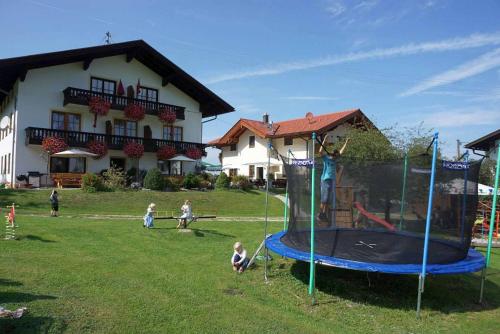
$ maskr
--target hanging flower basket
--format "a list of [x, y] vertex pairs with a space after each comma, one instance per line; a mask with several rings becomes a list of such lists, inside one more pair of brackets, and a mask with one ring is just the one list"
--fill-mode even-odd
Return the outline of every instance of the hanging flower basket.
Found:
[[176, 112], [172, 110], [170, 110], [166, 108], [162, 108], [159, 113], [158, 116], [160, 120], [164, 123], [168, 124], [172, 124], [176, 121], [177, 117]]
[[160, 147], [157, 152], [157, 158], [160, 160], [168, 160], [175, 156], [176, 152], [177, 154], [175, 147], [167, 145]]
[[144, 153], [144, 147], [142, 144], [134, 142], [129, 142], [127, 143], [126, 143], [123, 150], [124, 152], [129, 158], [138, 159], [142, 157]]
[[124, 110], [125, 116], [129, 119], [136, 121], [138, 121], [142, 120], [145, 116], [145, 111], [143, 107], [137, 104], [133, 103], [131, 103], [126, 106]]
[[44, 138], [42, 142], [42, 146], [43, 150], [47, 152], [50, 155], [61, 152], [67, 149], [68, 145], [66, 143], [63, 139], [58, 137], [52, 136], [53, 137], [48, 137]]
[[192, 160], [197, 160], [201, 159], [202, 155], [202, 151], [198, 148], [189, 148], [188, 150], [187, 148], [185, 155], [189, 158], [194, 159]]
[[106, 116], [110, 110], [111, 104], [110, 102], [105, 100], [100, 97], [96, 96], [92, 96], [89, 100], [89, 110], [90, 112], [100, 116]]
[[90, 152], [99, 155], [94, 159], [100, 159], [106, 155], [108, 151], [108, 148], [106, 143], [101, 141], [97, 141], [95, 140], [88, 143], [87, 147]]

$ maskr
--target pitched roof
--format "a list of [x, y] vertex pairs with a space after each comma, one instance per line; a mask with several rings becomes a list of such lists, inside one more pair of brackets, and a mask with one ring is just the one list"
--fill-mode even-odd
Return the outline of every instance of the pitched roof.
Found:
[[482, 151], [487, 152], [495, 146], [495, 142], [500, 139], [500, 129], [497, 130], [492, 132], [465, 145], [465, 148]]
[[[126, 55], [129, 62], [133, 57], [148, 67], [162, 77], [165, 84], [170, 82], [195, 100], [200, 103], [200, 110], [204, 117], [226, 113], [234, 111], [234, 108], [202, 84], [172, 62], [148, 44], [142, 40], [135, 40], [126, 42], [54, 52], [11, 58], [0, 59], [0, 89], [7, 91], [11, 90], [18, 78], [24, 78], [28, 70], [32, 69], [78, 62], [90, 63], [93, 59], [121, 55]], [[5, 99], [5, 94], [0, 94], [0, 103]]]
[[305, 117], [277, 122], [270, 124], [260, 121], [245, 119], [241, 119], [223, 136], [208, 142], [209, 145], [218, 146], [223, 146], [232, 144], [237, 142], [239, 136], [248, 129], [262, 138], [299, 137], [309, 135], [313, 133], [321, 134], [345, 122], [363, 119], [370, 122], [360, 109], [353, 109], [344, 111], [315, 116], [309, 113]]

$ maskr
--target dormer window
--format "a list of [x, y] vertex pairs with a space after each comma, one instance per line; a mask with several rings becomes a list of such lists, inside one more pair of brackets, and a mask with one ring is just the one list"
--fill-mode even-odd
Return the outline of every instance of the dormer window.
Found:
[[140, 89], [138, 95], [137, 93], [137, 98], [151, 102], [158, 102], [158, 90], [156, 89], [140, 86]]
[[293, 138], [291, 137], [285, 137], [284, 140], [284, 145], [287, 146], [293, 145]]
[[230, 147], [230, 151], [236, 151], [237, 149], [237, 144], [231, 144]]

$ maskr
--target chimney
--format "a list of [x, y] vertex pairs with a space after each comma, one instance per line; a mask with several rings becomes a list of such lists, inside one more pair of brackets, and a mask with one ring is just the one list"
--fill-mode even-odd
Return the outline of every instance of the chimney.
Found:
[[263, 116], [263, 122], [267, 124], [269, 123], [269, 116], [266, 112]]

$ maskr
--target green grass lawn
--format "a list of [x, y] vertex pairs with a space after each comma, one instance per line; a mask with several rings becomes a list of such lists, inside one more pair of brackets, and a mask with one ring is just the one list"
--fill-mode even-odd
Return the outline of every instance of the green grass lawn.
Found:
[[[486, 300], [482, 306], [476, 303], [479, 292], [479, 279], [477, 275], [429, 277], [423, 299], [423, 311], [420, 321], [415, 318], [417, 277], [382, 275], [318, 267], [317, 280], [317, 305], [312, 307], [307, 292], [308, 265], [274, 255], [269, 270], [270, 284], [263, 283], [263, 263], [239, 276], [230, 269], [231, 246], [236, 240], [242, 241], [249, 252], [253, 252], [263, 238], [263, 222], [246, 222], [200, 221], [192, 224], [192, 233], [181, 233], [174, 229], [175, 221], [157, 220], [155, 229], [144, 229], [140, 220], [100, 219], [72, 216], [94, 210], [104, 213], [127, 213], [142, 214], [144, 205], [152, 198], [141, 199], [141, 194], [161, 199], [167, 196], [173, 202], [182, 201], [184, 194], [146, 193], [134, 193], [130, 204], [126, 199], [129, 193], [83, 194], [76, 191], [63, 191], [64, 201], [82, 197], [80, 204], [63, 207], [63, 216], [58, 218], [46, 217], [46, 194], [34, 195], [30, 192], [9, 192], [8, 197], [22, 203], [18, 210], [18, 241], [0, 241], [0, 305], [12, 309], [26, 305], [30, 312], [19, 320], [0, 320], [0, 333], [233, 333], [443, 333], [498, 333], [500, 326], [500, 251], [493, 254], [493, 267], [486, 285]], [[263, 198], [260, 194], [228, 193], [198, 194], [207, 198], [206, 208], [211, 208], [211, 194], [214, 202], [223, 204], [226, 197], [226, 215], [234, 216], [238, 205], [258, 208]], [[43, 215], [22, 215], [34, 203], [31, 213], [43, 212]], [[281, 223], [271, 223], [271, 232], [279, 231]], [[279, 215], [279, 203], [275, 203], [275, 215]], [[232, 198], [242, 203], [233, 205]]]

